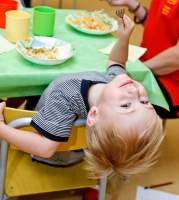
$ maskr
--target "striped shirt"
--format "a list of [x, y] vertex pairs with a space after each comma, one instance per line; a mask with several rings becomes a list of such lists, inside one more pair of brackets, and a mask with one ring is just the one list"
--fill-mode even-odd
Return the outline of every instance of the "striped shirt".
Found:
[[71, 131], [73, 125], [75, 121], [78, 117], [86, 118], [89, 110], [88, 97], [88, 91], [89, 87], [93, 84], [102, 83], [106, 84], [113, 80], [117, 75], [122, 74], [127, 74], [125, 69], [118, 65], [113, 65], [108, 68], [106, 75], [96, 72], [83, 72], [66, 76], [60, 77], [54, 80], [46, 89], [43, 93], [38, 103], [36, 108], [37, 112], [32, 119], [31, 124], [38, 132], [49, 139], [55, 141], [64, 142], [68, 141]]

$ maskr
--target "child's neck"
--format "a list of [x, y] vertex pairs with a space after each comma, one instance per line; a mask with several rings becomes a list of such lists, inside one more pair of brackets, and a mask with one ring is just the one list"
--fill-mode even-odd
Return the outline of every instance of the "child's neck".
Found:
[[93, 106], [97, 106], [98, 104], [98, 102], [100, 98], [102, 92], [106, 85], [107, 84], [99, 83], [97, 84], [95, 84], [91, 85], [91, 86], [88, 91], [88, 99], [89, 107], [91, 108]]

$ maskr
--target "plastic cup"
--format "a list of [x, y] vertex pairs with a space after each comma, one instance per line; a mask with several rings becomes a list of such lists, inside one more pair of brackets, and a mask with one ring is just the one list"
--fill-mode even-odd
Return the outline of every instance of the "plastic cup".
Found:
[[13, 43], [15, 43], [19, 40], [26, 38], [29, 36], [30, 18], [30, 14], [26, 12], [20, 11], [10, 11], [6, 12], [6, 39]]
[[39, 36], [53, 36], [54, 32], [55, 16], [56, 12], [53, 8], [45, 6], [38, 6], [34, 8], [33, 28], [33, 34]]
[[5, 28], [6, 26], [5, 27], [6, 23], [6, 18], [5, 14], [7, 11], [14, 10], [18, 10], [18, 2], [13, 0], [0, 0], [0, 28]]

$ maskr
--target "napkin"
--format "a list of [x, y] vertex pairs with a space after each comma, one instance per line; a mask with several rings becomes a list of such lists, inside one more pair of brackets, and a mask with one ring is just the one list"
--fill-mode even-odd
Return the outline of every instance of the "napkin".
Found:
[[71, 47], [72, 49], [71, 44], [67, 43], [59, 47], [57, 47], [59, 50], [59, 56], [56, 58], [60, 60], [62, 59], [65, 59], [69, 57], [71, 53]]
[[55, 46], [56, 41], [57, 40], [53, 38], [49, 38], [41, 36], [36, 36], [35, 38], [29, 37], [22, 40], [20, 40], [20, 43], [26, 48], [30, 48], [30, 47], [34, 49], [46, 48], [51, 49]]
[[15, 48], [15, 45], [11, 43], [3, 37], [0, 35], [0, 54], [5, 53], [3, 52], [7, 52]]
[[40, 43], [39, 48], [44, 47], [51, 49], [54, 47], [55, 47], [57, 40], [57, 39], [49, 37], [40, 36], [36, 36], [35, 39], [34, 43], [33, 44], [33, 48], [37, 48], [38, 47], [38, 43], [39, 45]]
[[[147, 49], [145, 48], [140, 47], [132, 45], [129, 45], [129, 49], [128, 58], [129, 61], [134, 62], [139, 58], [145, 53]], [[99, 51], [105, 54], [110, 54], [111, 50], [113, 47], [115, 43], [114, 41], [113, 43], [112, 43], [108, 46], [103, 49], [102, 49]]]

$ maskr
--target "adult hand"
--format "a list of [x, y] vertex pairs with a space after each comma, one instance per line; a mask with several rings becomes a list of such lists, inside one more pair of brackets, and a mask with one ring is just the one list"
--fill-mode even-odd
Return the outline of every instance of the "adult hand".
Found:
[[135, 0], [108, 0], [109, 4], [112, 6], [126, 6], [130, 8], [134, 6], [132, 5], [136, 5], [137, 3], [137, 1]]
[[3, 122], [4, 124], [4, 119], [3, 112], [6, 106], [6, 104], [7, 103], [4, 102], [0, 103], [0, 123]]

